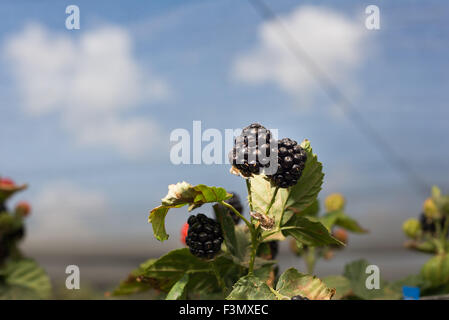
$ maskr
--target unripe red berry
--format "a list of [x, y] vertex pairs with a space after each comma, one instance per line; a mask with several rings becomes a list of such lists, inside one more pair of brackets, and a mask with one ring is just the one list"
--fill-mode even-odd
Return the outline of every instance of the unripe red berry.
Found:
[[27, 217], [31, 212], [31, 206], [28, 202], [24, 201], [21, 201], [16, 205], [15, 212], [19, 215], [23, 217]]
[[335, 229], [332, 233], [332, 236], [340, 241], [345, 244], [347, 243], [348, 239], [348, 234], [346, 230], [338, 228], [339, 229]]
[[181, 237], [180, 239], [183, 244], [186, 245], [186, 241], [185, 241], [188, 231], [189, 225], [188, 223], [184, 223], [181, 229]]
[[15, 182], [12, 179], [8, 178], [0, 178], [0, 188], [3, 187], [11, 187], [15, 186]]

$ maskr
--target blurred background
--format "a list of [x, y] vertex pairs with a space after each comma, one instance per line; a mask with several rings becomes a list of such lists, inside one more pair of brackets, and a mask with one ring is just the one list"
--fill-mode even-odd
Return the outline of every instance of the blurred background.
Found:
[[[347, 211], [371, 232], [363, 236], [350, 235], [348, 247], [330, 262], [319, 262], [317, 275], [340, 274], [345, 263], [362, 257], [379, 266], [383, 277], [393, 279], [417, 272], [427, 256], [404, 250], [401, 224], [407, 217], [417, 217], [433, 183], [449, 192], [448, 138], [449, 134], [449, 59], [449, 4], [442, 1], [286, 1], [231, 1], [78, 1], [73, 2], [59, 1], [1, 1], [0, 10], [0, 175], [13, 178], [17, 183], [29, 183], [29, 189], [14, 198], [11, 204], [26, 199], [34, 206], [23, 248], [40, 262], [51, 275], [56, 286], [63, 286], [66, 266], [74, 263], [81, 268], [81, 282], [99, 288], [111, 288], [140, 262], [180, 246], [179, 231], [188, 214], [184, 209], [170, 212], [166, 221], [170, 239], [162, 244], [156, 240], [147, 221], [148, 213], [167, 192], [167, 185], [181, 181], [220, 186], [244, 196], [246, 190], [243, 180], [229, 173], [230, 165], [173, 165], [170, 160], [170, 132], [182, 127], [191, 133], [193, 120], [201, 120], [203, 129], [241, 128], [255, 121], [279, 130], [279, 136], [301, 140], [308, 138], [324, 167], [325, 179], [320, 199], [333, 192], [342, 192], [347, 198]], [[80, 10], [80, 30], [66, 30], [66, 6], [76, 4]], [[373, 4], [380, 8], [380, 30], [367, 30], [365, 8]], [[289, 254], [287, 243], [279, 257], [281, 269], [291, 265], [304, 269], [304, 262]], [[211, 213], [211, 206], [204, 206], [199, 212]]]

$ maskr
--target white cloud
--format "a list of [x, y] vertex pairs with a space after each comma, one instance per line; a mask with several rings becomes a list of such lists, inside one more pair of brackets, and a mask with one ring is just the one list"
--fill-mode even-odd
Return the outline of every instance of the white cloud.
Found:
[[60, 241], [65, 243], [70, 242], [84, 241], [90, 239], [94, 239], [99, 235], [99, 231], [98, 227], [105, 223], [108, 219], [107, 213], [110, 211], [107, 204], [107, 198], [103, 193], [85, 189], [68, 182], [56, 182], [43, 187], [41, 191], [34, 197], [31, 229], [27, 242]]
[[[290, 34], [297, 40], [307, 53], [334, 81], [344, 85], [350, 80], [351, 71], [360, 63], [363, 52], [362, 42], [364, 38], [363, 25], [356, 21], [352, 21], [333, 10], [320, 7], [302, 6], [287, 15], [280, 17]], [[315, 79], [306, 67], [287, 47], [284, 39], [279, 34], [279, 29], [274, 20], [261, 24], [259, 31], [259, 42], [256, 48], [238, 57], [233, 66], [233, 76], [239, 80], [251, 84], [259, 84], [267, 82], [272, 82], [288, 93], [298, 97], [309, 98], [317, 87]]]
[[61, 116], [63, 126], [80, 144], [94, 145], [107, 145], [115, 148], [124, 155], [134, 157], [142, 155], [144, 147], [158, 139], [153, 139], [161, 129], [150, 119], [124, 116], [125, 112], [143, 103], [149, 103], [167, 98], [170, 93], [165, 82], [143, 70], [132, 54], [132, 39], [124, 28], [109, 26], [82, 33], [78, 38], [64, 34], [53, 33], [39, 24], [30, 24], [21, 31], [8, 39], [4, 48], [4, 52], [15, 79], [25, 112], [32, 116], [41, 116], [56, 112]]

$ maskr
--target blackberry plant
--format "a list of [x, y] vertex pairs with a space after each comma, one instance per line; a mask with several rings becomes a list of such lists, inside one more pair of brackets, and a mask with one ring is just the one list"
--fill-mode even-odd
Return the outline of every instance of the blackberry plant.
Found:
[[10, 212], [7, 208], [7, 203], [12, 196], [18, 192], [26, 189], [27, 185], [17, 185], [10, 179], [0, 177], [0, 299], [45, 299], [50, 297], [51, 289], [50, 281], [44, 270], [38, 266], [36, 262], [31, 259], [25, 257], [18, 246], [25, 236], [25, 218], [31, 213], [31, 206], [26, 202], [19, 202], [15, 207], [14, 211]]
[[404, 232], [408, 239], [404, 244], [406, 248], [424, 253], [434, 255], [422, 266], [420, 274], [415, 277], [416, 282], [420, 287], [423, 295], [448, 294], [449, 292], [449, 195], [443, 195], [438, 187], [434, 186], [431, 192], [431, 196], [424, 201], [422, 211], [418, 219], [412, 218], [405, 221], [402, 227]]
[[[149, 218], [155, 238], [164, 242], [169, 236], [165, 228], [165, 217], [172, 210], [187, 206], [190, 211], [212, 202], [215, 216], [214, 220], [201, 213], [187, 217], [181, 232], [181, 240], [187, 247], [174, 250], [157, 259], [151, 259], [143, 263], [122, 282], [112, 294], [121, 295], [136, 293], [148, 290], [158, 290], [168, 299], [259, 299], [288, 300], [298, 296], [308, 299], [331, 299], [335, 290], [313, 275], [290, 268], [277, 277], [278, 267], [275, 260], [280, 242], [292, 239], [302, 246], [315, 247], [345, 245], [333, 236], [323, 222], [304, 214], [314, 206], [323, 181], [322, 165], [313, 152], [309, 140], [304, 140], [300, 145], [291, 139], [275, 140], [270, 131], [260, 124], [250, 124], [235, 140], [235, 144], [229, 155], [231, 167], [231, 172], [243, 178], [247, 189], [248, 217], [243, 214], [244, 209], [237, 195], [227, 192], [224, 188], [180, 182], [169, 186], [168, 193], [161, 201], [160, 205], [150, 211]], [[273, 167], [278, 171], [272, 172], [266, 170]]]

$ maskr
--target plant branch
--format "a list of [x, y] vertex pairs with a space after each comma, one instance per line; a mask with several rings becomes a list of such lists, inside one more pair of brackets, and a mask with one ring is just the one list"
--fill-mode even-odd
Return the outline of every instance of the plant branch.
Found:
[[247, 274], [252, 274], [254, 270], [254, 263], [257, 250], [259, 244], [258, 241], [258, 233], [254, 227], [254, 225], [250, 222], [239, 212], [231, 205], [229, 203], [222, 201], [220, 201], [221, 204], [230, 209], [245, 222], [250, 232], [252, 245], [251, 256], [249, 266], [249, 273]]
[[251, 183], [249, 179], [245, 179], [246, 180], [246, 184], [248, 195], [248, 199], [251, 213], [253, 211], [252, 198], [251, 187]]
[[276, 187], [269, 204], [266, 210], [265, 215], [268, 215], [269, 211], [274, 203], [275, 201], [276, 196], [279, 190], [279, 187]]

